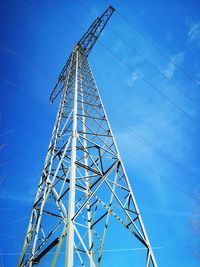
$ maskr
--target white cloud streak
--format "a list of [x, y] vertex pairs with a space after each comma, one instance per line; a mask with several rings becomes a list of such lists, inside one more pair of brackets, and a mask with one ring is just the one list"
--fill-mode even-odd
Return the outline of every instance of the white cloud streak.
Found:
[[169, 62], [167, 67], [165, 71], [164, 72], [165, 76], [169, 79], [172, 79], [174, 75], [176, 70], [177, 70], [177, 67], [174, 65], [176, 64], [180, 66], [183, 62], [185, 57], [185, 53], [184, 52], [180, 52], [171, 57], [171, 60], [173, 60]]
[[127, 80], [127, 83], [128, 87], [132, 87], [135, 81], [139, 79], [140, 78], [137, 72], [135, 71], [134, 71]]
[[188, 35], [188, 42], [191, 43], [195, 42], [196, 43], [199, 45], [200, 45], [200, 22], [196, 22], [198, 23], [192, 23], [189, 28]]

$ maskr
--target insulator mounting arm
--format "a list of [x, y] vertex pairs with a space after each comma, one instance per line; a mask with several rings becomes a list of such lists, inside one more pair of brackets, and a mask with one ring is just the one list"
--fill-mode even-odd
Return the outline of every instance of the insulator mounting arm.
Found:
[[[87, 57], [98, 39], [101, 33], [105, 27], [108, 21], [115, 10], [112, 6], [109, 6], [104, 12], [101, 16], [96, 18], [87, 31], [82, 37], [76, 45], [76, 49], [80, 47], [80, 51], [84, 52], [84, 55]], [[62, 91], [64, 86], [64, 82], [66, 78], [70, 60], [72, 54], [71, 54], [68, 59], [60, 74], [58, 78], [58, 80], [50, 96], [50, 102], [53, 103], [56, 98]]]
[[109, 6], [101, 16], [102, 17], [97, 17], [95, 21], [92, 24], [87, 31], [79, 41], [77, 45], [81, 47], [84, 51], [85, 56], [87, 57], [99, 37], [101, 33], [105, 27], [107, 23], [115, 9], [111, 6]]

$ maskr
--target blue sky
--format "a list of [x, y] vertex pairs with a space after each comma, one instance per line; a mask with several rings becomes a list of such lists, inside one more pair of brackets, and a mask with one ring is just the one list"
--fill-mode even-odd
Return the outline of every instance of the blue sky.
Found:
[[[116, 9], [108, 25], [89, 56], [89, 60], [123, 159], [152, 245], [155, 249], [155, 255], [159, 266], [172, 266], [193, 267], [198, 265], [192, 251], [197, 239], [191, 228], [192, 220], [197, 218], [194, 199], [199, 190], [200, 173], [199, 158], [200, 100], [200, 58], [199, 54], [200, 44], [200, 2], [191, 0], [147, 1], [141, 0], [122, 2], [123, 1], [109, 1]], [[22, 246], [31, 208], [33, 202], [55, 118], [58, 102], [53, 105], [49, 104], [48, 98], [56, 82], [57, 77], [75, 42], [79, 40], [94, 19], [96, 14], [101, 14], [108, 6], [105, 0], [97, 1], [84, 0], [52, 1], [2, 0], [0, 4], [0, 26], [1, 30], [0, 47], [0, 84], [1, 94], [0, 103], [1, 169], [0, 194], [1, 202], [0, 213], [1, 217], [0, 228], [0, 266], [15, 266]], [[128, 250], [119, 252], [110, 252], [119, 257], [129, 256], [133, 251]], [[129, 242], [126, 249], [134, 249]], [[113, 249], [112, 243], [108, 249]]]

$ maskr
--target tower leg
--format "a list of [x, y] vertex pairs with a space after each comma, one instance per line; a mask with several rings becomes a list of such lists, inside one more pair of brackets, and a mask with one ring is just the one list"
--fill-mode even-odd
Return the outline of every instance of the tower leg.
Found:
[[68, 218], [67, 244], [66, 263], [66, 267], [72, 267], [74, 266], [73, 261], [74, 263], [74, 224], [73, 219], [75, 211], [75, 190], [76, 170], [76, 153], [77, 133], [77, 105], [78, 85], [78, 78], [79, 58], [79, 52], [80, 51], [76, 50], [76, 64], [75, 77], [74, 96], [73, 117], [73, 121], [72, 142], [72, 150], [71, 157], [70, 176], [70, 180], [69, 197]]

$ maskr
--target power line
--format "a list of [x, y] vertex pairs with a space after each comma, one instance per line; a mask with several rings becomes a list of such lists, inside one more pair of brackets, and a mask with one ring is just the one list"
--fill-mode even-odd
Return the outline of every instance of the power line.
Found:
[[[190, 195], [172, 180], [162, 175], [161, 175], [152, 168], [148, 167], [142, 162], [132, 154], [131, 156], [128, 152], [127, 152], [123, 150], [123, 153], [127, 155], [128, 157], [132, 159], [134, 156], [135, 161], [136, 161], [148, 171], [151, 173], [155, 174], [158, 178], [163, 179], [173, 184], [176, 188], [187, 196], [191, 198], [191, 195]], [[177, 161], [173, 159], [170, 160], [171, 157], [164, 152], [162, 151], [153, 144], [150, 145], [150, 142], [137, 134], [135, 132], [131, 135], [134, 136], [136, 138], [146, 146], [157, 153], [159, 153], [164, 159], [169, 161], [171, 162], [169, 163], [174, 164], [173, 160], [174, 161], [178, 162]], [[131, 129], [123, 123], [112, 116], [111, 117], [113, 118], [115, 125], [116, 123], [116, 121], [121, 128], [128, 128], [129, 132], [131, 131], [133, 133], [133, 130]], [[2, 81], [20, 90], [22, 90], [26, 93], [23, 89], [12, 82], [4, 79], [0, 79]], [[166, 155], [166, 157], [162, 156], [165, 155]], [[180, 164], [179, 162], [178, 164]]]
[[[193, 82], [193, 84], [199, 88], [199, 84], [197, 84], [197, 82], [182, 68], [173, 60], [160, 48], [145, 34], [137, 27], [132, 24], [126, 17], [117, 10], [117, 13], [119, 16], [120, 17], [136, 32], [141, 36], [155, 49], [166, 58], [180, 71], [182, 72], [184, 76], [186, 76], [189, 80]], [[110, 3], [106, 0], [104, 0], [106, 3], [110, 5]]]
[[[188, 117], [199, 126], [200, 126], [200, 122], [195, 119], [188, 113], [184, 110], [178, 105], [177, 105], [175, 101], [171, 100], [170, 98], [155, 87], [138, 72], [135, 72], [138, 77], [142, 80], [150, 87], [160, 95], [173, 105]], [[134, 68], [125, 61], [123, 60], [110, 49], [103, 44], [103, 43], [99, 41], [100, 44], [111, 54], [115, 57], [122, 63], [127, 66], [130, 70], [135, 71]]]
[[[182, 164], [177, 161], [176, 161], [170, 157], [165, 153], [158, 148], [142, 137], [136, 136], [140, 138], [140, 140], [143, 140], [146, 144], [146, 145], [150, 146], [155, 150], [161, 155], [163, 155], [164, 158], [165, 156], [167, 160], [175, 163], [176, 166], [180, 166], [178, 167], [184, 169], [184, 172], [196, 179], [200, 179], [199, 177], [198, 177], [189, 170], [182, 165]], [[145, 81], [148, 85], [159, 93], [159, 94], [168, 99], [168, 101], [174, 105], [179, 109], [186, 115], [188, 116], [194, 121], [199, 124], [199, 122], [198, 122], [187, 113], [174, 102], [171, 100], [165, 95], [151, 85], [145, 78], [138, 73], [138, 75], [140, 75], [141, 79]], [[108, 48], [100, 42], [102, 46], [106, 49], [117, 58], [126, 65], [130, 68], [132, 69], [132, 67], [121, 59], [121, 58], [116, 55]], [[78, 22], [73, 19], [64, 12], [58, 8], [51, 2], [50, 2], [52, 5], [54, 7], [65, 16], [68, 18], [72, 19], [76, 24], [82, 28], [84, 27], [80, 26]], [[135, 136], [137, 135], [134, 132]], [[127, 127], [126, 125], [125, 127]]]
[[193, 199], [192, 196], [183, 189], [178, 184], [173, 181], [175, 180], [170, 179], [165, 176], [162, 175], [157, 172], [152, 168], [151, 168], [148, 166], [144, 164], [145, 163], [139, 160], [139, 159], [134, 156], [134, 154], [129, 154], [129, 153], [125, 151], [120, 149], [121, 151], [131, 159], [134, 158], [135, 162], [136, 161], [148, 171], [158, 177], [158, 178], [163, 179], [174, 185], [178, 190], [188, 197], [192, 199]]
[[22, 87], [11, 81], [3, 78], [1, 77], [0, 76], [0, 81], [1, 81], [6, 84], [8, 85], [12, 85], [10, 86], [14, 87], [19, 90], [25, 94], [27, 94], [27, 95], [32, 97], [39, 102], [40, 102], [39, 99], [32, 94], [31, 94], [29, 90], [26, 90], [22, 88]]
[[[144, 60], [155, 70], [163, 77], [168, 81], [178, 90], [183, 94], [192, 102], [199, 107], [200, 107], [200, 103], [195, 100], [188, 94], [186, 92], [176, 85], [177, 84], [170, 79], [157, 67], [152, 63], [144, 56], [143, 56], [141, 52], [129, 44], [130, 43], [126, 40], [110, 26], [108, 24], [107, 28], [112, 32], [125, 44], [140, 57], [140, 58]], [[87, 11], [96, 16], [96, 14], [92, 11], [84, 4], [83, 5], [82, 1], [78, 0], [78, 1]]]
[[[136, 251], [142, 251], [146, 249], [143, 247], [135, 247], [133, 248], [128, 248], [120, 249], [122, 248], [114, 249], [105, 249], [104, 252], [121, 252]], [[1, 255], [6, 256], [16, 256], [20, 255], [20, 252], [4, 252], [6, 253], [1, 253]], [[151, 248], [154, 250], [160, 250], [164, 248], [160, 246], [156, 246]], [[59, 254], [61, 254], [65, 255], [66, 253], [66, 251], [60, 251]], [[52, 251], [48, 252], [48, 254], [53, 255], [54, 255], [54, 252], [50, 252]]]
[[153, 150], [160, 155], [169, 162], [171, 163], [188, 175], [197, 180], [200, 181], [200, 177], [195, 175], [192, 171], [187, 168], [181, 163], [178, 161], [174, 159], [166, 153], [160, 149], [148, 140], [134, 131], [129, 127], [125, 124], [120, 121], [112, 116], [111, 116], [117, 123], [121, 125], [128, 130], [129, 130], [130, 134], [136, 138], [146, 146], [152, 150]]
[[[118, 123], [120, 123], [130, 130], [134, 135], [135, 137], [141, 141], [146, 145], [152, 149], [157, 152], [161, 155], [166, 159], [172, 163], [172, 162], [180, 169], [184, 170], [184, 172], [196, 179], [200, 179], [200, 177], [197, 176], [183, 165], [179, 162], [173, 159], [168, 155], [164, 152], [148, 141], [149, 140], [144, 139], [144, 137], [140, 136], [134, 132], [133, 131], [132, 129], [128, 128], [128, 126], [127, 126], [121, 122], [118, 121]], [[132, 67], [122, 61], [121, 59], [105, 46], [101, 43], [107, 50], [125, 64], [129, 67]], [[72, 18], [65, 13], [63, 12], [61, 13], [65, 16], [66, 16], [71, 19]], [[76, 24], [80, 26], [78, 22], [77, 22], [73, 19], [72, 19]], [[153, 88], [154, 88], [150, 83], [149, 85]], [[147, 82], [144, 78], [141, 78]], [[186, 113], [189, 117], [190, 115]], [[56, 9], [59, 10], [60, 12], [60, 9]], [[82, 25], [81, 28], [83, 28]], [[159, 92], [161, 93], [160, 90]], [[164, 96], [166, 97], [165, 94]], [[185, 113], [184, 110], [183, 112]], [[194, 120], [192, 117], [191, 118]], [[54, 6], [53, 4], [52, 6]]]
[[48, 80], [52, 80], [49, 78], [52, 77], [52, 74], [49, 73], [40, 66], [31, 62], [28, 61], [24, 59], [24, 57], [19, 54], [6, 46], [5, 46], [1, 44], [0, 45], [0, 50], [5, 53], [8, 54], [8, 55], [13, 57], [18, 61], [22, 63], [30, 66], [35, 69], [40, 71], [41, 72], [46, 76]]
[[[177, 105], [175, 101], [171, 100], [168, 96], [163, 93], [156, 88], [147, 80], [138, 72], [136, 72], [137, 76], [146, 83], [150, 87], [164, 98], [178, 109], [188, 117], [199, 126], [200, 126], [200, 122], [195, 119], [188, 113], [184, 110], [178, 105]], [[131, 71], [135, 71], [135, 69], [125, 61], [120, 58], [119, 56], [114, 53], [113, 52], [111, 49], [106, 46], [99, 40], [99, 42], [105, 49], [122, 63], [128, 67]], [[60, 9], [55, 6], [52, 2], [49, 2], [53, 7], [61, 13], [68, 19], [69, 19], [79, 26], [80, 27], [84, 29], [81, 25], [67, 14]]]
[[[7, 47], [0, 45], [0, 49], [7, 54], [14, 57], [17, 60], [25, 64], [27, 64], [33, 67], [38, 70], [38, 69], [50, 80], [49, 76], [51, 76], [39, 66], [26, 61], [25, 61], [23, 57], [14, 51]], [[200, 125], [200, 123], [196, 120], [189, 114], [186, 112], [179, 106], [173, 101], [168, 97], [157, 89], [150, 83], [139, 73], [137, 72], [138, 77], [139, 77], [146, 83], [154, 90], [159, 94], [165, 98], [172, 104], [181, 111], [192, 120], [199, 125]], [[134, 71], [133, 67], [128, 64], [127, 62], [123, 61], [120, 57], [115, 54], [107, 47], [100, 41], [99, 42], [100, 44], [115, 57], [122, 63], [132, 70], [133, 71]], [[79, 26], [81, 25], [75, 21], [75, 20], [68, 16], [69, 19], [71, 20]], [[63, 11], [63, 15], [67, 16], [64, 12]], [[56, 8], [56, 9], [60, 11], [60, 10]], [[83, 28], [82, 25], [81, 28]]]

